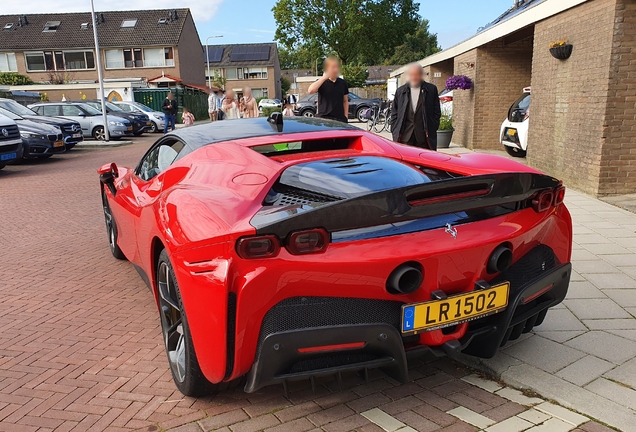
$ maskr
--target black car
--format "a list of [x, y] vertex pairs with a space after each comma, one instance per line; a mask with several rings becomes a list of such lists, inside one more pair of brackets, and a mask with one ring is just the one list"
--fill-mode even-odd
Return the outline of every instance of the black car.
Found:
[[[362, 117], [362, 113], [364, 110], [373, 106], [380, 106], [382, 100], [378, 99], [369, 99], [361, 98], [350, 92], [348, 96], [349, 102], [349, 108], [348, 119], [357, 119], [360, 121], [365, 121]], [[299, 100], [294, 107], [294, 114], [298, 116], [312, 117], [316, 116], [318, 99], [318, 94], [308, 94]]]
[[[106, 113], [125, 118], [130, 121], [132, 125], [134, 135], [138, 136], [151, 129], [151, 123], [148, 115], [141, 112], [131, 112], [125, 111], [112, 102], [105, 101]], [[85, 100], [80, 102], [86, 103], [101, 112], [101, 101], [97, 100]]]
[[66, 119], [41, 115], [11, 99], [0, 98], [0, 107], [17, 115], [24, 119], [43, 124], [59, 127], [62, 132], [66, 150], [70, 150], [77, 144], [84, 140], [81, 125], [77, 122]]
[[62, 132], [59, 127], [36, 122], [22, 117], [0, 107], [0, 113], [14, 121], [19, 129], [20, 136], [22, 140], [23, 154], [23, 159], [48, 158], [55, 154], [64, 153], [66, 149]]

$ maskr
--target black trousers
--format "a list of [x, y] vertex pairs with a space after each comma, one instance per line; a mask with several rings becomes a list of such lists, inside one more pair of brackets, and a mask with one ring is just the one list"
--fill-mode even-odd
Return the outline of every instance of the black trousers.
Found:
[[407, 142], [403, 143], [405, 144], [425, 149], [430, 149], [430, 148], [426, 139], [418, 141], [415, 133], [412, 133], [410, 138]]

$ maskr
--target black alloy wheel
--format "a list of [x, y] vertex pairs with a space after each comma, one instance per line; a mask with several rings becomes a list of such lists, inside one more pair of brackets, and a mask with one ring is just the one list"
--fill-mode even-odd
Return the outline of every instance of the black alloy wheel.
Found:
[[115, 221], [109, 204], [104, 191], [102, 193], [103, 208], [108, 239], [110, 249], [113, 256], [117, 259], [122, 260], [127, 260], [124, 254], [119, 247], [117, 243], [118, 233]]

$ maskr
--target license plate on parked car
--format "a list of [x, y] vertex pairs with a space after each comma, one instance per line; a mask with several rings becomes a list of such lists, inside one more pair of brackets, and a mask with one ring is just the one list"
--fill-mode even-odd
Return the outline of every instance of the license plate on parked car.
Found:
[[149, 122], [148, 120], [146, 123], [147, 126], [150, 126], [151, 124], [150, 120]]
[[7, 153], [9, 154], [0, 155], [0, 160], [5, 161], [15, 159], [17, 158], [17, 153]]
[[72, 133], [72, 138], [80, 138], [82, 137], [82, 133], [74, 133], [73, 135]]
[[515, 137], [516, 133], [517, 135], [517, 130], [513, 128], [508, 128], [507, 131], [507, 135], [510, 137]]
[[439, 300], [434, 300], [417, 304], [403, 305], [402, 310], [402, 333], [414, 333], [442, 328], [472, 320], [502, 311], [508, 306], [508, 301], [510, 285], [508, 281], [486, 289], [473, 291]]
[[132, 131], [133, 130], [132, 126], [127, 128], [128, 131]]
[[54, 147], [63, 147], [65, 145], [63, 141], [57, 141], [54, 143]]

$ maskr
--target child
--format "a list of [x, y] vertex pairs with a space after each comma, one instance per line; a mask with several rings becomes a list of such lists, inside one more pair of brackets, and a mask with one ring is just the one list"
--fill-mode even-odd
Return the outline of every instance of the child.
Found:
[[288, 101], [285, 105], [285, 109], [283, 111], [283, 116], [294, 116], [294, 112], [293, 111], [292, 106]]
[[194, 115], [190, 112], [188, 108], [184, 107], [183, 110], [182, 116], [182, 120], [185, 126], [187, 127], [193, 125], [195, 119]]

